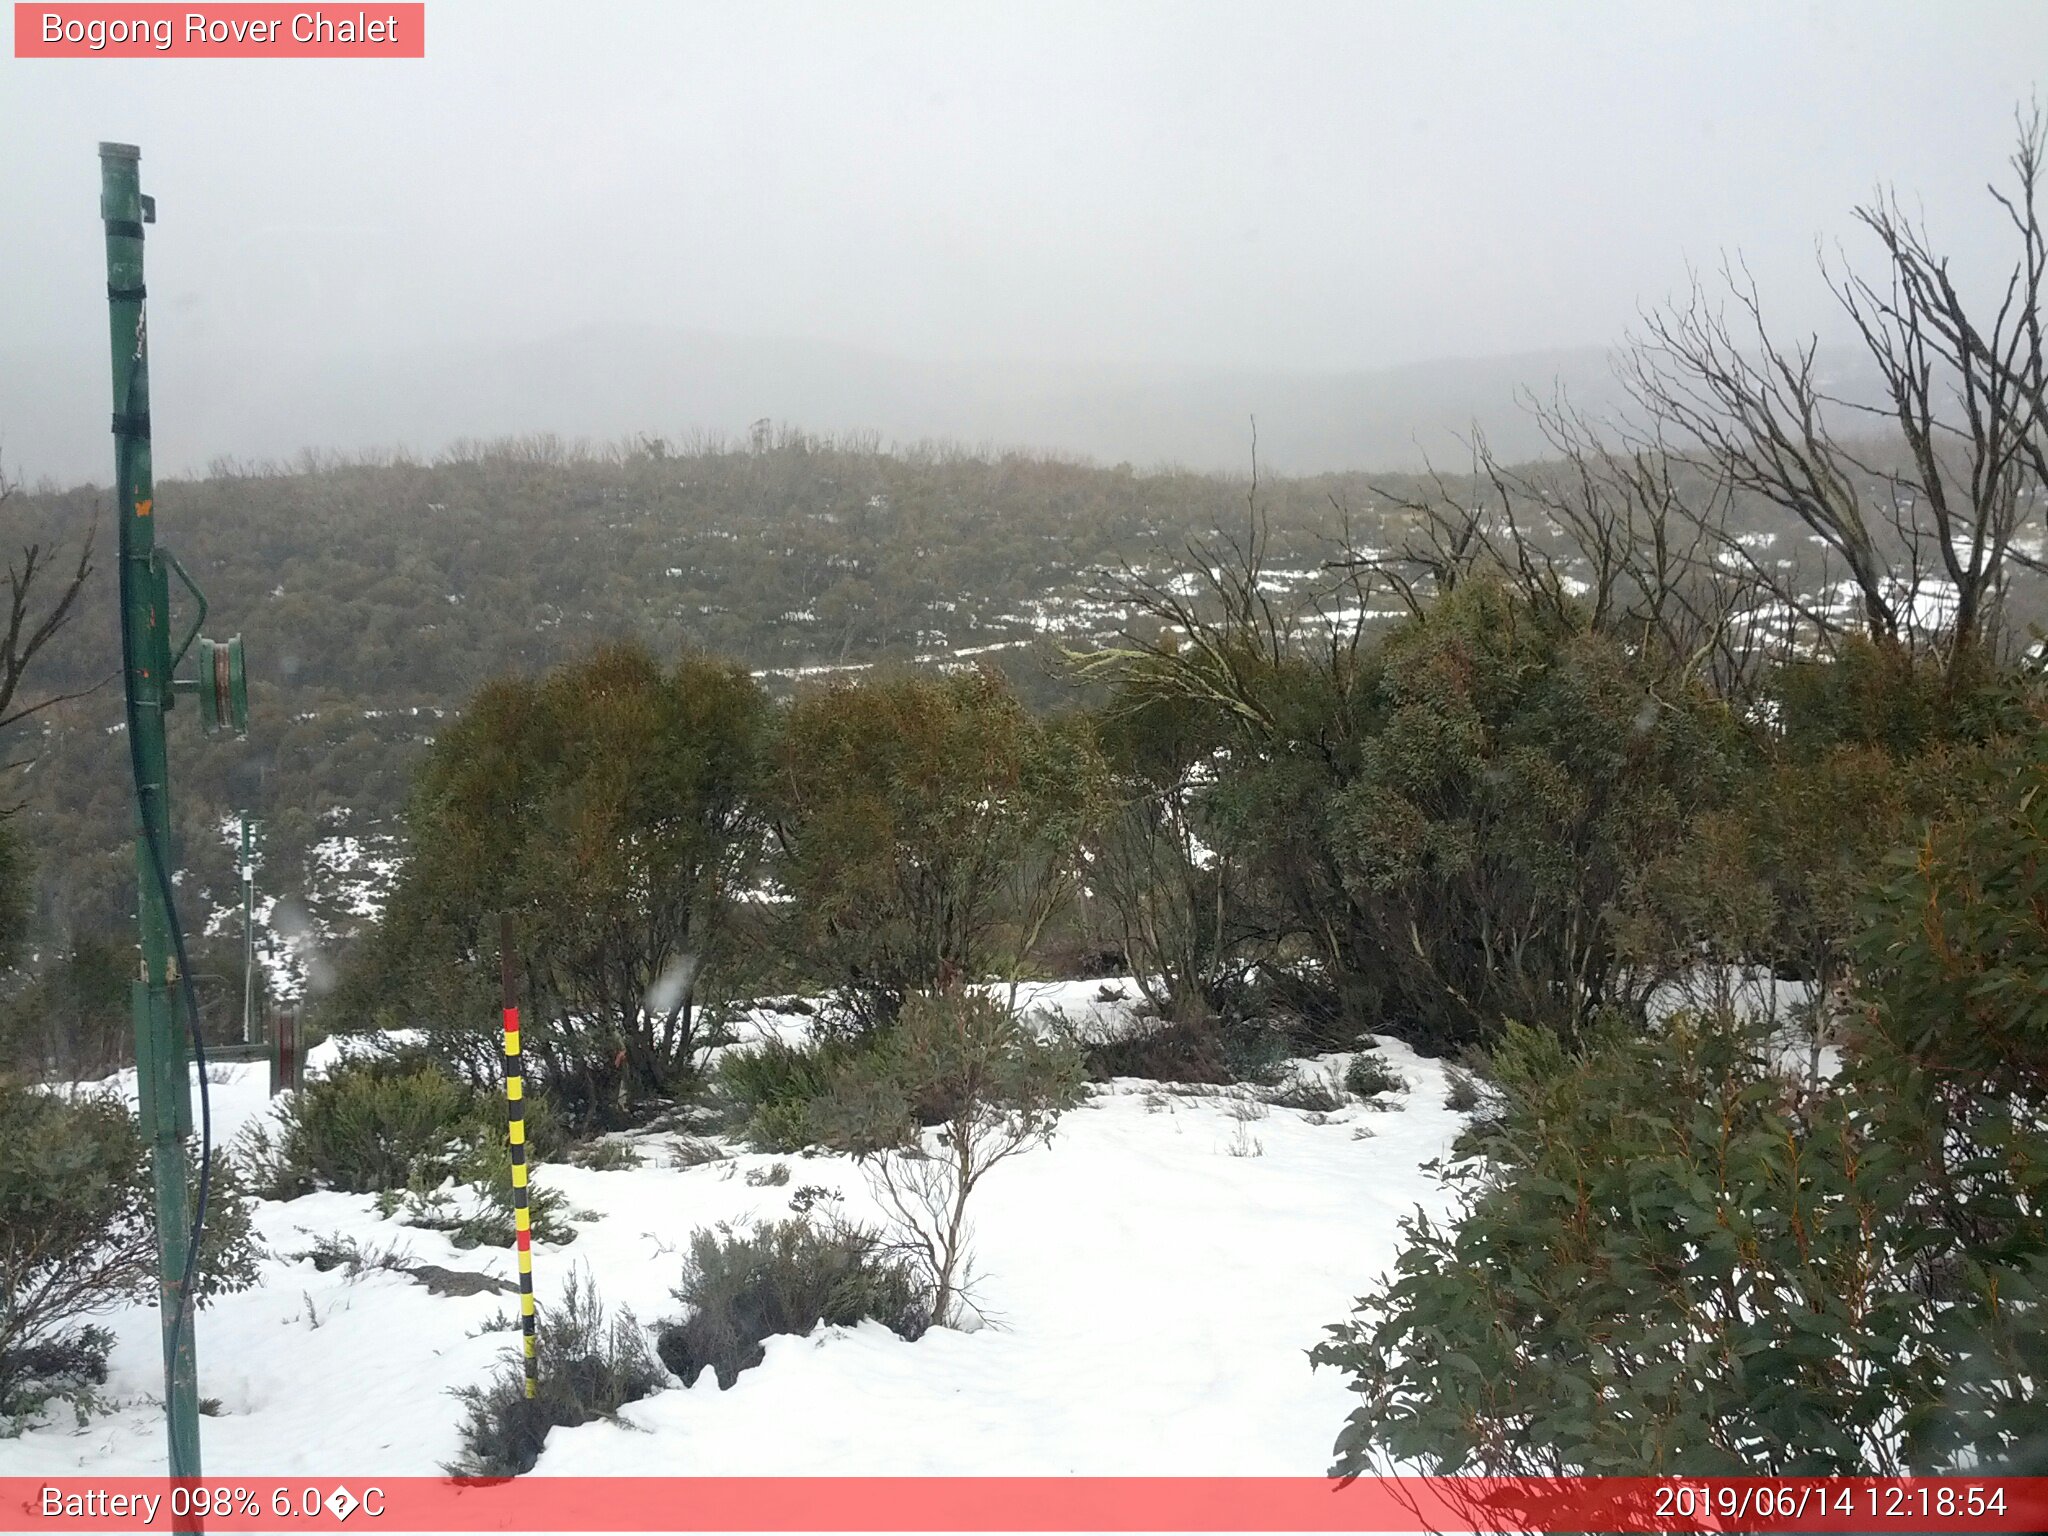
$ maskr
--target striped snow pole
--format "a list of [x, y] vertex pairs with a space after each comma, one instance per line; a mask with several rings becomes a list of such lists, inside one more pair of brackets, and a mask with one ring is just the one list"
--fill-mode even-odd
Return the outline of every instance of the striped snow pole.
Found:
[[537, 1396], [538, 1372], [535, 1305], [533, 1293], [527, 1159], [523, 1102], [524, 1097], [521, 1040], [510, 913], [501, 915], [501, 994], [508, 1116], [508, 1134], [519, 1279], [525, 1395], [530, 1400]]

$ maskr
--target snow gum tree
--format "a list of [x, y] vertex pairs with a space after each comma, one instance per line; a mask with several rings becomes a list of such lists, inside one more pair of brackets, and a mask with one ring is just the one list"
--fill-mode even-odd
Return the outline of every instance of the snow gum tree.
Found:
[[640, 647], [610, 646], [535, 680], [508, 677], [485, 686], [455, 725], [436, 740], [417, 778], [407, 820], [414, 848], [379, 930], [331, 1014], [337, 1023], [418, 1022], [480, 1073], [494, 1073], [499, 913], [513, 912], [529, 1012], [526, 1053], [564, 1110], [583, 1121], [613, 1121], [637, 1100], [671, 1091], [692, 1066], [701, 1000], [728, 941], [731, 907], [758, 854], [762, 830], [754, 796], [770, 718], [765, 698], [743, 668], [692, 655], [665, 669]]
[[1016, 899], [1019, 882], [1055, 894], [1068, 885], [1095, 759], [1085, 740], [1029, 714], [997, 673], [978, 671], [951, 677], [915, 676], [841, 684], [801, 694], [790, 708], [774, 752], [771, 803], [780, 880], [791, 896], [789, 946], [805, 965], [837, 987], [849, 1014], [864, 1029], [891, 1021], [912, 992], [960, 979], [978, 980], [998, 962], [1021, 963], [1018, 945], [1005, 955], [998, 941], [1005, 916], [1037, 904]]
[[1216, 895], [1238, 935], [1262, 933], [1274, 972], [1290, 977], [1300, 1009], [1329, 1045], [1349, 1043], [1360, 1029], [1387, 1030], [1436, 1055], [1489, 1040], [1508, 1018], [1577, 1033], [1606, 1008], [1634, 1011], [1682, 957], [1623, 945], [1619, 922], [1651, 867], [1694, 818], [1729, 794], [1742, 733], [1729, 711], [1694, 682], [1663, 677], [1567, 600], [1540, 608], [1499, 581], [1476, 575], [1388, 630], [1315, 647], [1262, 608], [1258, 546], [1250, 545], [1240, 569], [1208, 568], [1221, 598], [1202, 611], [1155, 587], [1133, 587], [1134, 603], [1155, 599], [1165, 638], [1088, 657], [1087, 669], [1112, 675], [1127, 701], [1203, 711], [1221, 734], [1215, 774], [1196, 796], [1220, 875], [1238, 888]]
[[1239, 856], [1213, 824], [1212, 762], [1228, 737], [1228, 727], [1210, 712], [1184, 699], [1142, 696], [1113, 698], [1098, 727], [1109, 770], [1110, 805], [1090, 827], [1088, 883], [1103, 915], [1104, 928], [1128, 960], [1134, 981], [1155, 1014], [1193, 1026], [1224, 1014], [1243, 986], [1253, 936], [1242, 909], [1245, 882], [1238, 873]]

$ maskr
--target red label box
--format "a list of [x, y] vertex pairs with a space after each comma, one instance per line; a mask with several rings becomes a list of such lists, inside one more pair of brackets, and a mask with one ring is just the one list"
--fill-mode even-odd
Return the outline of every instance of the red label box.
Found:
[[400, 3], [377, 0], [355, 6], [258, 3], [197, 4], [43, 3], [21, 0], [14, 4], [14, 54], [19, 58], [424, 58], [425, 52], [424, 0]]

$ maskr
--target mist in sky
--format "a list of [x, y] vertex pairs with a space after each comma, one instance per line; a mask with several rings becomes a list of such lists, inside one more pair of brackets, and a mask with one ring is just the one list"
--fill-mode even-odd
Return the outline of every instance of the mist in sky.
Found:
[[2048, 74], [2048, 5], [1245, 3], [539, 3], [429, 0], [424, 61], [0, 59], [0, 444], [16, 473], [70, 480], [107, 474], [106, 324], [96, 142], [133, 141], [160, 214], [147, 246], [159, 457], [167, 466], [401, 441], [429, 453], [457, 434], [743, 431], [759, 416], [813, 428], [1028, 443], [1121, 459], [1243, 464], [1248, 416], [1282, 468], [1371, 464], [1551, 376], [1593, 378], [1638, 311], [1739, 250], [1787, 330], [1838, 330], [1814, 261], [1820, 241], [1866, 256], [1849, 211], [1884, 181], [1906, 193], [1966, 271], [1992, 259], [2002, 217], [1983, 190], [2010, 152], [2013, 114]]

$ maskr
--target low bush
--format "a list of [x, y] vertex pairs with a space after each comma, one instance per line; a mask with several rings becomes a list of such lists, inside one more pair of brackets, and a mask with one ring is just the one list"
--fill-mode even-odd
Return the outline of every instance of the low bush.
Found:
[[274, 1146], [260, 1138], [254, 1152], [271, 1195], [286, 1199], [319, 1187], [365, 1193], [434, 1187], [454, 1175], [466, 1151], [491, 1132], [503, 1136], [489, 1103], [420, 1051], [351, 1056], [289, 1097], [279, 1115], [279, 1131]]
[[1455, 1067], [1447, 1067], [1445, 1073], [1447, 1090], [1444, 1101], [1445, 1107], [1458, 1113], [1470, 1113], [1480, 1108], [1483, 1096], [1477, 1079], [1470, 1073]]
[[1290, 1050], [1285, 1032], [1256, 1022], [1207, 1019], [1195, 1023], [1144, 1017], [1115, 1032], [1076, 1036], [1089, 1080], [1099, 1081], [1122, 1076], [1153, 1081], [1218, 1085], [1237, 1082], [1274, 1083], [1281, 1079]]
[[558, 1304], [537, 1314], [538, 1392], [532, 1400], [526, 1397], [522, 1355], [512, 1350], [486, 1385], [456, 1392], [467, 1412], [461, 1428], [462, 1455], [446, 1469], [458, 1477], [506, 1478], [531, 1471], [551, 1430], [615, 1416], [620, 1407], [650, 1395], [664, 1384], [662, 1371], [650, 1353], [645, 1335], [629, 1310], [609, 1315], [586, 1271], [571, 1271]]
[[1344, 1085], [1347, 1091], [1361, 1099], [1370, 1100], [1382, 1095], [1404, 1091], [1409, 1085], [1377, 1052], [1365, 1051], [1355, 1056], [1345, 1070]]
[[722, 1389], [731, 1387], [741, 1371], [762, 1363], [765, 1339], [776, 1334], [808, 1334], [821, 1323], [844, 1327], [871, 1318], [905, 1339], [916, 1339], [931, 1325], [931, 1298], [909, 1262], [887, 1251], [878, 1234], [841, 1224], [822, 1229], [801, 1220], [759, 1224], [749, 1236], [724, 1227], [696, 1231], [676, 1296], [690, 1311], [659, 1331], [657, 1347], [661, 1361], [688, 1386], [708, 1367]]
[[693, 1136], [685, 1135], [678, 1137], [670, 1153], [669, 1166], [683, 1171], [728, 1159], [731, 1153], [716, 1142]]
[[1231, 1081], [1219, 1032], [1211, 1025], [1148, 1019], [1135, 1021], [1134, 1027], [1081, 1042], [1087, 1074], [1095, 1082], [1120, 1077], [1159, 1081], [1218, 1084]]
[[[448, 1232], [458, 1249], [480, 1246], [511, 1247], [516, 1241], [515, 1207], [509, 1146], [501, 1134], [478, 1140], [460, 1155], [453, 1173], [454, 1185], [408, 1192], [394, 1209], [403, 1208], [408, 1225]], [[527, 1200], [530, 1231], [536, 1241], [562, 1245], [574, 1239], [575, 1231], [564, 1219], [568, 1204], [565, 1195], [528, 1181]], [[529, 1155], [529, 1171], [536, 1161]]]
[[104, 1384], [113, 1337], [106, 1329], [87, 1325], [0, 1353], [0, 1438], [8, 1438], [45, 1417], [52, 1402], [71, 1403], [81, 1426], [97, 1401], [96, 1388]]
[[817, 1141], [809, 1107], [827, 1093], [835, 1073], [862, 1048], [851, 1039], [834, 1036], [794, 1045], [772, 1039], [750, 1049], [728, 1053], [719, 1061], [718, 1082], [731, 1108], [738, 1132], [759, 1151], [780, 1153], [798, 1152]]
[[1327, 1114], [1343, 1106], [1347, 1090], [1341, 1078], [1334, 1070], [1324, 1073], [1300, 1069], [1262, 1094], [1263, 1102], [1277, 1107], [1294, 1109], [1310, 1113]]
[[[110, 1097], [70, 1099], [30, 1089], [0, 1087], [0, 1401], [15, 1420], [52, 1395], [66, 1396], [93, 1379], [92, 1359], [104, 1356], [96, 1329], [81, 1327], [83, 1320], [118, 1304], [154, 1295], [158, 1279], [153, 1188], [146, 1149], [135, 1120], [122, 1103]], [[256, 1259], [245, 1196], [227, 1160], [216, 1153], [195, 1280], [198, 1301], [253, 1283]]]
[[324, 1273], [339, 1270], [351, 1280], [373, 1271], [406, 1272], [412, 1261], [411, 1252], [394, 1244], [383, 1248], [367, 1247], [357, 1240], [339, 1233], [330, 1233], [315, 1237], [311, 1247], [289, 1256], [296, 1260], [311, 1262], [317, 1271]]
[[577, 1167], [592, 1171], [615, 1171], [641, 1167], [644, 1161], [639, 1151], [630, 1143], [605, 1137], [576, 1143], [567, 1154], [567, 1161]]
[[1462, 1204], [1447, 1224], [1423, 1212], [1406, 1219], [1397, 1267], [1311, 1357], [1345, 1371], [1362, 1399], [1336, 1444], [1343, 1476], [1412, 1465], [1435, 1475], [1903, 1474], [1914, 1427], [1953, 1386], [1937, 1342], [1943, 1305], [1928, 1299], [1925, 1224], [1912, 1220], [1897, 1152], [1874, 1139], [1865, 1099], [1833, 1088], [1808, 1096], [1781, 1075], [1765, 1031], [1730, 1019], [1678, 1017], [1646, 1039], [1611, 1026], [1575, 1051], [1548, 1032], [1510, 1026], [1495, 1056], [1498, 1111], [1461, 1136], [1449, 1176]]
[[[271, 1198], [288, 1199], [320, 1187], [375, 1195], [393, 1191], [430, 1192], [447, 1182], [507, 1184], [505, 1106], [501, 1096], [472, 1089], [425, 1049], [409, 1047], [395, 1051], [351, 1055], [285, 1099], [274, 1135], [259, 1124], [246, 1133], [240, 1151], [252, 1182]], [[566, 1146], [566, 1130], [550, 1096], [530, 1091], [521, 1102], [529, 1161], [536, 1162]]]

